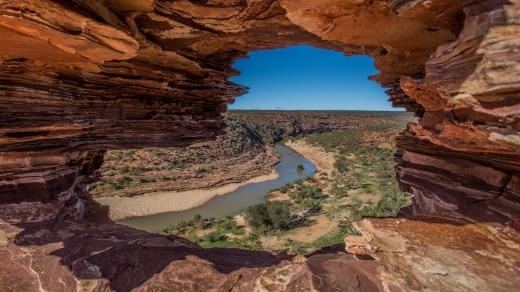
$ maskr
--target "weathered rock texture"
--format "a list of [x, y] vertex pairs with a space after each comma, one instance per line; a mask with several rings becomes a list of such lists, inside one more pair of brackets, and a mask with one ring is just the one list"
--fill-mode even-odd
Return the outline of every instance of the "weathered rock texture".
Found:
[[516, 276], [520, 271], [520, 234], [512, 228], [493, 224], [481, 223], [477, 224], [460, 219], [427, 215], [422, 215], [408, 219], [396, 219], [392, 218], [378, 219], [365, 219], [354, 224], [363, 234], [366, 251], [379, 260], [381, 266], [379, 270], [381, 278], [384, 284], [392, 284], [410, 291], [513, 291], [520, 287], [520, 279]]
[[[93, 186], [105, 149], [134, 148], [149, 146], [182, 146], [209, 139], [222, 132], [222, 116], [227, 104], [247, 89], [226, 80], [239, 73], [229, 67], [232, 61], [245, 56], [249, 51], [304, 44], [341, 51], [348, 55], [365, 54], [373, 57], [380, 74], [372, 78], [387, 88], [392, 103], [418, 113], [420, 124], [409, 126], [398, 139], [397, 174], [402, 188], [414, 193], [414, 204], [403, 214], [431, 212], [445, 213], [470, 220], [508, 224], [517, 229], [520, 215], [520, 78], [520, 25], [519, 3], [514, 0], [365, 0], [210, 0], [188, 1], [144, 0], [74, 0], [1, 0], [0, 6], [0, 218], [5, 222], [2, 228], [18, 235], [32, 231], [26, 224], [48, 224], [56, 233], [65, 233], [56, 244], [68, 246], [63, 236], [71, 232], [89, 238], [87, 225], [108, 238], [119, 239], [118, 226], [108, 223], [98, 227], [88, 190]], [[15, 250], [48, 256], [52, 249], [45, 240], [48, 228], [32, 234], [36, 241], [4, 241], [2, 257], [22, 259], [9, 267], [21, 280], [7, 283], [7, 289], [17, 289], [17, 282], [37, 287], [46, 281], [103, 278], [112, 289], [127, 290], [117, 280], [130, 269], [147, 270], [154, 265], [130, 265], [120, 269], [97, 269], [88, 261], [59, 253], [63, 265], [56, 265], [56, 274], [48, 275], [54, 270], [34, 268], [35, 259], [15, 254]], [[85, 241], [68, 252], [77, 252], [98, 246]], [[157, 240], [155, 248], [168, 250], [176, 248]], [[67, 279], [56, 276], [71, 270], [75, 273]], [[489, 272], [500, 278], [505, 276], [497, 269]], [[114, 267], [127, 258], [113, 258]], [[224, 289], [235, 286], [231, 285], [210, 285]], [[395, 285], [410, 285], [396, 278]], [[150, 242], [156, 237], [140, 235]], [[103, 245], [103, 251], [117, 245]], [[124, 248], [117, 255], [132, 252]], [[141, 262], [128, 256], [130, 263]], [[216, 276], [215, 281], [228, 281]]]
[[235, 291], [307, 291], [312, 288], [321, 291], [382, 291], [383, 284], [375, 275], [379, 264], [373, 260], [358, 260], [352, 255], [320, 254], [312, 255], [306, 263], [278, 259], [267, 252], [232, 249], [205, 249], [181, 237], [152, 234], [115, 224], [108, 219], [107, 211], [94, 202], [88, 202], [90, 213], [89, 220], [79, 221], [53, 219], [34, 223], [10, 224], [0, 220], [0, 291], [127, 291]]
[[520, 202], [519, 190], [520, 174], [520, 77], [517, 73], [520, 68], [520, 55], [515, 53], [520, 47], [519, 6], [511, 6], [507, 1], [468, 1], [465, 11], [464, 27], [456, 41], [444, 44], [437, 49], [425, 65], [425, 75], [421, 77], [400, 77], [400, 87], [409, 97], [422, 105], [425, 111], [419, 125], [410, 125], [398, 139], [398, 147], [402, 150], [398, 156], [398, 179], [404, 188], [412, 191], [415, 197], [412, 209], [414, 213], [435, 212], [452, 213], [479, 221], [491, 221], [518, 225]]

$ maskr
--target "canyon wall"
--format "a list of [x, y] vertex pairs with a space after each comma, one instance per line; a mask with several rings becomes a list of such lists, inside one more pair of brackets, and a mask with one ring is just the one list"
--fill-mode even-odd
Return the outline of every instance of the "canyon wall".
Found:
[[413, 213], [433, 213], [446, 212], [473, 219], [479, 222], [496, 222], [518, 224], [519, 209], [520, 149], [519, 123], [520, 119], [520, 80], [517, 73], [520, 68], [520, 57], [516, 53], [520, 44], [518, 22], [519, 11], [517, 7], [508, 9], [499, 1], [477, 1], [466, 6], [464, 26], [458, 40], [440, 46], [425, 65], [425, 77], [400, 77], [400, 87], [410, 97], [422, 105], [425, 111], [419, 125], [410, 125], [398, 139], [398, 147], [403, 151], [397, 155], [398, 164], [398, 179], [404, 188], [410, 187], [414, 194]]
[[[411, 220], [424, 213], [442, 214], [460, 222], [511, 226], [506, 233], [509, 241], [518, 242], [520, 199], [520, 74], [520, 27], [520, 4], [515, 0], [322, 0], [209, 0], [187, 1], [147, 0], [74, 0], [1, 0], [0, 6], [0, 182], [1, 256], [8, 259], [4, 270], [20, 276], [20, 281], [10, 282], [1, 274], [0, 282], [13, 289], [19, 283], [47, 289], [59, 284], [65, 290], [75, 287], [129, 290], [154, 279], [160, 284], [162, 273], [173, 276], [176, 270], [207, 269], [208, 281], [223, 289], [248, 289], [269, 271], [259, 272], [257, 268], [278, 264], [302, 277], [294, 287], [309, 287], [316, 284], [312, 273], [325, 277], [314, 261], [294, 269], [269, 256], [236, 251], [235, 257], [252, 258], [242, 267], [176, 238], [162, 238], [115, 225], [106, 216], [106, 210], [92, 202], [89, 191], [94, 186], [105, 150], [165, 146], [183, 146], [211, 139], [221, 133], [224, 126], [222, 114], [228, 104], [248, 89], [226, 80], [240, 73], [230, 67], [232, 62], [251, 51], [303, 44], [340, 51], [347, 55], [363, 54], [373, 57], [379, 74], [370, 78], [385, 87], [392, 103], [415, 113], [421, 118], [419, 124], [412, 124], [398, 137], [397, 178], [402, 188], [414, 195], [412, 206], [401, 212]], [[167, 249], [178, 252], [179, 258], [167, 258], [149, 273], [139, 274], [146, 266], [136, 251], [153, 253], [156, 259]], [[415, 277], [414, 286], [400, 278], [384, 277], [384, 286], [419, 289], [425, 285], [425, 277]], [[504, 261], [513, 261], [512, 268], [502, 272], [495, 270], [498, 278], [516, 278], [519, 259], [506, 254]], [[392, 271], [392, 266], [382, 265], [379, 270], [382, 276]], [[136, 280], [125, 286], [121, 281], [130, 277]], [[369, 228], [360, 227], [370, 242]], [[56, 275], [65, 275], [61, 283], [56, 283]]]

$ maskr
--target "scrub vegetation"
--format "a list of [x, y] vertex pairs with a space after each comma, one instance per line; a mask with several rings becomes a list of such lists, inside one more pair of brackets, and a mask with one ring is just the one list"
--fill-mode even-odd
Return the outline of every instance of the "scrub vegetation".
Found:
[[277, 162], [277, 156], [274, 150], [270, 145], [271, 137], [266, 137], [261, 134], [245, 121], [229, 117], [225, 119], [227, 124], [226, 133], [218, 137], [215, 141], [194, 145], [184, 149], [172, 148], [148, 148], [136, 150], [125, 150], [109, 151], [105, 157], [105, 162], [101, 170], [102, 177], [94, 193], [94, 197], [115, 196], [134, 196], [146, 193], [165, 191], [182, 191], [199, 188], [217, 187], [229, 183], [233, 183], [271, 173], [273, 164]]
[[235, 214], [222, 218], [203, 218], [199, 216], [188, 222], [183, 222], [164, 231], [168, 234], [176, 234], [192, 240], [205, 247], [235, 247], [276, 251], [284, 251], [290, 254], [307, 254], [321, 248], [341, 243], [347, 234], [359, 234], [352, 225], [353, 221], [359, 220], [366, 216], [375, 217], [395, 216], [398, 211], [409, 203], [409, 196], [399, 190], [395, 177], [393, 155], [395, 151], [394, 138], [412, 118], [404, 119], [399, 117], [384, 125], [368, 125], [346, 130], [326, 133], [300, 134], [289, 139], [293, 141], [301, 141], [317, 155], [325, 156], [332, 153], [334, 158], [333, 169], [320, 170], [312, 177], [292, 183], [271, 191], [266, 197], [268, 201], [250, 207], [241, 214]]

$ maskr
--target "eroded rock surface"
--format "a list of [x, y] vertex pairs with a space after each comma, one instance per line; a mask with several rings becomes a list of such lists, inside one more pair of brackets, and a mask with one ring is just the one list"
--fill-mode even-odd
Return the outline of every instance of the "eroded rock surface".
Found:
[[[91, 217], [93, 221], [50, 220], [36, 223], [27, 223], [16, 226], [0, 220], [0, 290], [5, 291], [149, 291], [300, 291], [312, 288], [330, 291], [355, 291], [360, 287], [365, 291], [379, 291], [383, 284], [375, 275], [379, 264], [373, 260], [358, 260], [351, 255], [321, 254], [314, 255], [305, 263], [279, 259], [267, 252], [232, 249], [205, 249], [183, 238], [149, 233], [115, 224], [108, 219], [106, 209], [92, 202], [88, 209], [97, 212]], [[347, 278], [344, 274], [345, 270], [350, 274]]]
[[[3, 0], [0, 5], [0, 204], [3, 238], [1, 256], [9, 272], [0, 268], [0, 275], [17, 275], [0, 282], [9, 290], [36, 290], [45, 285], [88, 290], [93, 287], [127, 290], [152, 280], [159, 282], [188, 266], [207, 271], [206, 282], [197, 281], [197, 273], [187, 273], [193, 281], [178, 277], [181, 288], [192, 289], [211, 282], [215, 289], [246, 289], [261, 271], [249, 265], [246, 272], [217, 271], [220, 266], [234, 266], [222, 259], [206, 265], [197, 260], [177, 261], [165, 256], [161, 270], [156, 270], [153, 262], [141, 263], [139, 257], [132, 260], [137, 265], [126, 265], [125, 261], [147, 244], [173, 255], [195, 254], [216, 255], [181, 240], [140, 233], [100, 219], [88, 191], [94, 186], [105, 149], [138, 148], [152, 146], [183, 146], [214, 138], [224, 126], [221, 114], [232, 101], [247, 89], [226, 80], [237, 73], [230, 64], [250, 51], [304, 44], [341, 51], [347, 55], [364, 54], [374, 57], [379, 74], [371, 78], [385, 86], [393, 104], [415, 112], [421, 119], [418, 124], [410, 124], [398, 139], [397, 177], [403, 189], [414, 194], [413, 205], [402, 214], [436, 213], [453, 216], [474, 222], [489, 222], [518, 230], [520, 211], [520, 108], [519, 51], [520, 44], [519, 5], [517, 1], [495, 0], [474, 1], [468, 0], [261, 0], [257, 1], [225, 0], [182, 1], [150, 0], [125, 1]], [[492, 257], [484, 248], [485, 258], [495, 258], [495, 269], [471, 270], [474, 263], [483, 259], [473, 252], [455, 252], [454, 256], [464, 256], [457, 268], [470, 269], [469, 276], [483, 273], [497, 278], [485, 285], [499, 285], [502, 271], [505, 275], [518, 267], [518, 258], [507, 249], [496, 249]], [[405, 290], [444, 282], [461, 289], [471, 288], [456, 278], [434, 274], [431, 284], [423, 278], [430, 270], [416, 269], [415, 280], [404, 280], [399, 275], [392, 282]], [[120, 250], [117, 254], [102, 252], [104, 266], [98, 266], [73, 255], [96, 245], [98, 233], [106, 250]], [[445, 224], [445, 239], [456, 238], [453, 243], [466, 241], [456, 235], [459, 231], [482, 243], [492, 239], [451, 221]], [[272, 257], [245, 252], [236, 252], [253, 263], [274, 263]], [[392, 257], [380, 257], [385, 284], [391, 282], [386, 273], [391, 270]], [[412, 238], [416, 226], [426, 229], [437, 226], [412, 221], [403, 236]], [[339, 278], [325, 277], [330, 282], [318, 287], [306, 280], [298, 289], [329, 287]], [[320, 275], [329, 275], [325, 262], [306, 268]], [[437, 247], [434, 234], [417, 233], [420, 239]], [[126, 272], [137, 280], [133, 286], [119, 286]], [[423, 252], [421, 266], [428, 267], [430, 254]], [[380, 220], [383, 235], [393, 221]]]
[[520, 287], [520, 279], [516, 276], [520, 271], [520, 236], [516, 229], [499, 225], [483, 223], [474, 223], [464, 220], [442, 216], [423, 215], [407, 219], [401, 218], [365, 219], [353, 224], [363, 235], [367, 252], [379, 260], [381, 266], [379, 270], [381, 278], [385, 284], [393, 284], [411, 291], [514, 291]]
[[520, 152], [519, 125], [520, 107], [518, 74], [514, 74], [520, 67], [518, 54], [510, 54], [519, 49], [520, 31], [518, 21], [519, 10], [516, 4], [503, 1], [478, 1], [469, 3], [464, 9], [466, 17], [458, 40], [441, 45], [426, 63], [424, 78], [401, 76], [400, 87], [408, 96], [423, 106], [425, 111], [419, 124], [410, 124], [407, 129], [398, 139], [398, 147], [402, 152], [396, 155], [398, 162], [398, 178], [403, 188], [414, 193], [413, 213], [442, 212], [454, 214], [479, 221], [490, 221], [518, 225], [520, 201], [517, 183], [519, 174]]

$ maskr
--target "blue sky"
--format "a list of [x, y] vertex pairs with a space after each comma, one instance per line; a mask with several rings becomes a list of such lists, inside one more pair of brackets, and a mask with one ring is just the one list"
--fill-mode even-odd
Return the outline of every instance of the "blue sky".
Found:
[[273, 109], [294, 110], [298, 109], [311, 110], [403, 110], [392, 108], [384, 91], [376, 82], [370, 81], [366, 77], [379, 73], [374, 67], [372, 58], [364, 56], [357, 56], [347, 57], [338, 52], [305, 46], [295, 46], [289, 48], [252, 52], [249, 58], [237, 60], [232, 66], [241, 71], [241, 75], [230, 79], [232, 81], [250, 88], [249, 93], [237, 98], [234, 104], [227, 107], [231, 109]]

